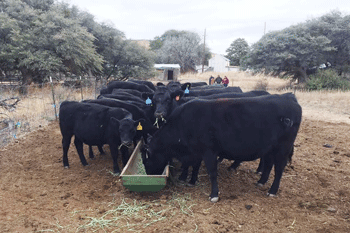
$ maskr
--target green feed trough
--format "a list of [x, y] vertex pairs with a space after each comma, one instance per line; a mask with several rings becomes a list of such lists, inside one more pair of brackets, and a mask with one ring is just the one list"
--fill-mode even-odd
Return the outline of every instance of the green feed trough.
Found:
[[161, 190], [167, 183], [167, 179], [169, 176], [169, 165], [165, 166], [163, 173], [160, 175], [147, 175], [143, 164], [140, 150], [143, 144], [143, 140], [140, 140], [133, 152], [128, 162], [124, 168], [120, 176], [121, 176], [122, 182], [125, 187], [132, 191], [142, 192], [143, 191], [148, 191], [155, 192]]

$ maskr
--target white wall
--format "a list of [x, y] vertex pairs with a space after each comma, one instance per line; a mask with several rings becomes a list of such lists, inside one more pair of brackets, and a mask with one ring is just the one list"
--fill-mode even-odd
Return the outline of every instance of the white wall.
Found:
[[228, 71], [227, 66], [229, 66], [229, 60], [223, 56], [218, 54], [217, 54], [209, 60], [209, 67], [213, 67], [214, 68], [214, 72], [224, 72]]

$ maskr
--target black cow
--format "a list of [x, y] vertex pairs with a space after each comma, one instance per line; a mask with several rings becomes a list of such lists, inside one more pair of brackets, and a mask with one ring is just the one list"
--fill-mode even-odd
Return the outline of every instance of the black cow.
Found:
[[208, 86], [206, 82], [191, 82], [191, 88], [195, 87], [199, 87]]
[[116, 88], [112, 90], [111, 94], [128, 94], [141, 98], [142, 96], [142, 92], [141, 92], [137, 90], [129, 89], [124, 89]]
[[204, 96], [216, 94], [221, 93], [233, 92], [237, 93], [241, 93], [243, 92], [240, 87], [225, 87], [227, 88], [217, 89], [213, 89], [195, 90], [190, 90], [188, 94], [185, 93], [185, 96]]
[[129, 89], [136, 90], [142, 92], [153, 92], [153, 90], [147, 86], [143, 84], [139, 84], [131, 82], [119, 81], [111, 81], [107, 86], [107, 90], [108, 94], [111, 94], [114, 88], [115, 89]]
[[226, 88], [222, 85], [208, 85], [204, 86], [197, 86], [195, 87], [191, 86], [191, 90], [207, 90], [218, 89], [222, 89]]
[[155, 87], [153, 83], [149, 81], [143, 80], [132, 79], [128, 79], [129, 82], [131, 82], [145, 85], [149, 87], [150, 89], [155, 90]]
[[[217, 99], [237, 98], [254, 97], [266, 95], [270, 95], [271, 94], [265, 91], [249, 91], [251, 92], [236, 93], [232, 92], [215, 94], [206, 96], [192, 97], [184, 97], [177, 101], [177, 106], [181, 105], [189, 101], [197, 98], [200, 99], [214, 100]], [[238, 168], [241, 163], [241, 161], [236, 161], [227, 169], [231, 170], [233, 169], [234, 170]], [[257, 168], [257, 173], [261, 173], [263, 168], [262, 163], [260, 163], [258, 169]], [[184, 180], [184, 173], [179, 177], [183, 178], [179, 180]], [[219, 161], [220, 163], [223, 159], [224, 158], [220, 157]], [[189, 173], [186, 171], [182, 172], [185, 173]]]
[[126, 101], [115, 100], [117, 99], [102, 98], [104, 99], [100, 99], [84, 100], [84, 102], [91, 103], [112, 107], [121, 108], [125, 109], [132, 114], [133, 119], [136, 120], [140, 119], [144, 119], [144, 123], [142, 124], [143, 128], [143, 130], [141, 131], [137, 131], [137, 133], [135, 137], [135, 141], [136, 140], [140, 139], [142, 135], [146, 141], [147, 137], [147, 133], [153, 135], [156, 130], [156, 129], [153, 125], [154, 119], [153, 115], [153, 111], [148, 111], [148, 113], [142, 109], [131, 103], [127, 103]]
[[98, 96], [97, 99], [102, 99], [103, 97], [108, 98], [116, 99], [120, 100], [131, 101], [135, 101], [140, 103], [145, 104], [145, 101], [139, 97], [133, 95], [128, 93], [120, 93], [118, 94], [103, 94]]
[[[120, 174], [120, 169], [117, 162], [118, 156], [118, 149], [119, 145], [123, 145], [130, 146], [135, 135], [137, 126], [143, 119], [136, 121], [132, 120], [132, 115], [124, 109], [120, 108], [113, 108], [91, 103], [81, 103], [73, 101], [65, 101], [60, 105], [59, 120], [62, 137], [63, 155], [63, 164], [67, 169], [69, 166], [67, 153], [69, 148], [72, 136], [76, 136], [74, 142], [82, 164], [84, 165], [88, 165], [83, 152], [83, 143], [84, 143], [90, 146], [94, 145], [101, 146], [105, 144], [109, 145], [113, 162], [114, 173]], [[122, 160], [125, 165], [128, 160], [128, 154], [123, 154]]]
[[198, 98], [202, 99], [206, 99], [211, 100], [223, 98], [238, 98], [251, 97], [255, 97], [265, 95], [270, 95], [270, 93], [265, 91], [251, 91], [247, 92], [240, 93], [232, 92], [227, 92], [214, 94], [210, 95], [202, 96], [198, 96]]
[[[193, 166], [204, 160], [212, 184], [210, 198], [212, 202], [218, 201], [217, 166], [217, 156], [219, 155], [231, 160], [250, 161], [261, 157], [264, 166], [263, 173], [257, 184], [262, 185], [266, 183], [273, 166], [275, 166], [275, 179], [267, 195], [273, 196], [277, 193], [284, 168], [288, 161], [301, 122], [302, 110], [293, 94], [289, 93], [281, 95], [271, 95], [249, 98], [214, 100], [192, 100], [175, 109], [163, 127], [157, 131], [149, 143], [149, 147], [143, 155], [143, 161], [148, 174], [160, 173], [168, 162], [175, 156]], [[188, 152], [184, 154], [176, 153], [179, 147]]]

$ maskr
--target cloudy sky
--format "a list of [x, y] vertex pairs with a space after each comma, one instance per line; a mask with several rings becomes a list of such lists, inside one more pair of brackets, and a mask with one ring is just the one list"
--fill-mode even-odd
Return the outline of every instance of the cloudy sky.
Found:
[[105, 22], [112, 23], [119, 30], [125, 33], [126, 39], [143, 39], [150, 40], [157, 36], [161, 35], [166, 31], [172, 29], [193, 31], [197, 33], [204, 39], [204, 32], [206, 29], [206, 43], [213, 53], [225, 54], [226, 50], [235, 39], [240, 38], [246, 39], [250, 45], [259, 40], [264, 33], [265, 24], [266, 22], [266, 32], [283, 29], [287, 27], [310, 19], [315, 18], [334, 10], [338, 10], [346, 14], [350, 14], [350, 0], [235, 0], [177, 0], [175, 1], [159, 0], [63, 0], [68, 3], [77, 6], [82, 10], [87, 11], [95, 16], [98, 22]]

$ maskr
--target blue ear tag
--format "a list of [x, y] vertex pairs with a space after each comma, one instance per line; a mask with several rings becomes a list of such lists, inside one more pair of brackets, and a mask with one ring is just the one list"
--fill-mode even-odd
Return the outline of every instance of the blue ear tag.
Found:
[[152, 100], [148, 97], [146, 101], [147, 106], [148, 105], [152, 104]]
[[184, 92], [185, 94], [189, 94], [189, 90], [187, 86]]

